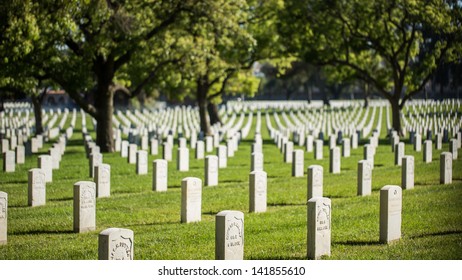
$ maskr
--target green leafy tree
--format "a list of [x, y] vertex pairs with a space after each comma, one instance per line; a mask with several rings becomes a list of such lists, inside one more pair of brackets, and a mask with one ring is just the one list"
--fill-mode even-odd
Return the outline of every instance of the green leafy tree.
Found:
[[[286, 39], [288, 51], [296, 55], [305, 61], [321, 65], [329, 65], [337, 67], [347, 67], [355, 72], [356, 76], [371, 85], [391, 103], [393, 116], [393, 128], [401, 134], [400, 111], [407, 100], [422, 91], [437, 67], [445, 60], [453, 60], [457, 54], [455, 50], [461, 40], [461, 1], [423, 0], [397, 0], [393, 1], [381, 0], [366, 1], [356, 0], [335, 0], [331, 1], [309, 0], [285, 0], [285, 7], [279, 15], [279, 32]], [[438, 36], [427, 37], [425, 30], [430, 30]]]

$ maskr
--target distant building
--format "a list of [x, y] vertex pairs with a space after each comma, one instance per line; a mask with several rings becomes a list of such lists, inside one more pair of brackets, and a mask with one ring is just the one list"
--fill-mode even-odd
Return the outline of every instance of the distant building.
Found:
[[45, 107], [72, 107], [75, 105], [74, 103], [67, 93], [63, 90], [48, 90], [42, 104]]

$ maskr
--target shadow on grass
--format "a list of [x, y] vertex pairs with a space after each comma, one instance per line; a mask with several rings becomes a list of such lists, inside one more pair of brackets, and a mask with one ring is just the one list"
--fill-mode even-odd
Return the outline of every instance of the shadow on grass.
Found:
[[25, 205], [8, 205], [8, 208], [27, 208], [31, 206]]
[[26, 235], [30, 235], [49, 234], [71, 234], [75, 232], [72, 230], [29, 230], [31, 231], [18, 232], [14, 232], [10, 234], [12, 235], [19, 236]]
[[7, 184], [28, 184], [28, 180], [13, 180], [5, 182]]
[[209, 211], [207, 212], [202, 212], [202, 215], [213, 216], [214, 216], [220, 212], [213, 211]]
[[224, 180], [222, 181], [220, 182], [222, 183], [242, 183], [242, 180]]
[[419, 238], [431, 237], [438, 236], [443, 236], [455, 234], [462, 234], [462, 230], [450, 230], [441, 232], [423, 233], [421, 234], [410, 236], [409, 237], [410, 239]]
[[347, 241], [333, 242], [334, 245], [339, 245], [356, 246], [363, 246], [378, 245], [382, 245], [384, 244], [377, 240], [371, 241], [365, 241], [349, 240]]
[[49, 199], [49, 201], [58, 201], [56, 202], [63, 201], [68, 201], [73, 200], [73, 197], [65, 197], [61, 198], [57, 198]]
[[267, 206], [270, 207], [276, 207], [293, 206], [304, 206], [307, 204], [305, 203], [289, 203], [282, 202], [278, 203], [268, 203]]
[[174, 221], [158, 222], [147, 223], [129, 224], [122, 225], [125, 227], [136, 227], [153, 226], [157, 226], [166, 225], [171, 224], [169, 225], [176, 224], [181, 224], [181, 222], [179, 219], [178, 221]]

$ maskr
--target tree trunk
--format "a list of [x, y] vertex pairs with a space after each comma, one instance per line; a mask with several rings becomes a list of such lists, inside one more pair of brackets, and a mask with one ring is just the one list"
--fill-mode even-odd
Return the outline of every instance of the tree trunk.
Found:
[[42, 116], [42, 100], [40, 97], [40, 96], [35, 95], [31, 95], [32, 103], [33, 103], [35, 122], [35, 134], [36, 136], [41, 134], [45, 131], [43, 131]]
[[113, 129], [112, 125], [113, 107], [113, 98], [112, 93], [108, 92], [107, 94], [100, 94], [95, 96], [98, 112], [96, 119], [97, 123], [96, 131], [97, 135], [96, 143], [100, 148], [100, 152], [113, 152], [114, 150]]
[[201, 132], [203, 132], [205, 136], [206, 135], [210, 135], [211, 133], [210, 129], [210, 125], [208, 117], [207, 106], [207, 98], [206, 98], [208, 90], [207, 82], [200, 78], [197, 82], [197, 89], [196, 96], [199, 109], [200, 120], [200, 124]]
[[216, 123], [218, 123], [222, 124], [222, 122], [218, 112], [218, 109], [216, 104], [209, 102], [208, 103], [207, 108], [210, 119], [210, 124], [213, 125]]
[[0, 112], [3, 112], [4, 110], [4, 100], [3, 96], [0, 95]]
[[369, 87], [367, 83], [365, 83], [364, 88], [365, 86], [364, 91], [365, 89], [364, 94], [364, 104], [363, 108], [367, 108], [369, 105], [369, 98], [370, 94], [369, 91]]
[[399, 105], [399, 95], [395, 94], [389, 101], [390, 101], [392, 109], [392, 128], [397, 132], [399, 136], [403, 136], [403, 130], [402, 132], [400, 113], [401, 113], [401, 109]]

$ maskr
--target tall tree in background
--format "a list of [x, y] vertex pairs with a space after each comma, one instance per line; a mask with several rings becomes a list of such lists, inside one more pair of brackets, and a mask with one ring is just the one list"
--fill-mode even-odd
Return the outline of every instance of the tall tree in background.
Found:
[[[371, 85], [391, 103], [393, 118], [393, 129], [402, 134], [400, 112], [406, 101], [421, 91], [429, 80], [437, 67], [445, 60], [454, 60], [455, 48], [461, 41], [461, 1], [423, 0], [397, 0], [393, 1], [381, 0], [366, 1], [356, 0], [336, 0], [332, 1], [310, 0], [285, 0], [285, 9], [281, 10], [279, 18], [279, 33], [286, 38], [288, 50], [305, 61], [321, 65], [331, 65], [337, 67], [346, 67], [354, 71], [356, 76]], [[428, 39], [423, 31], [429, 29], [437, 36]]]

